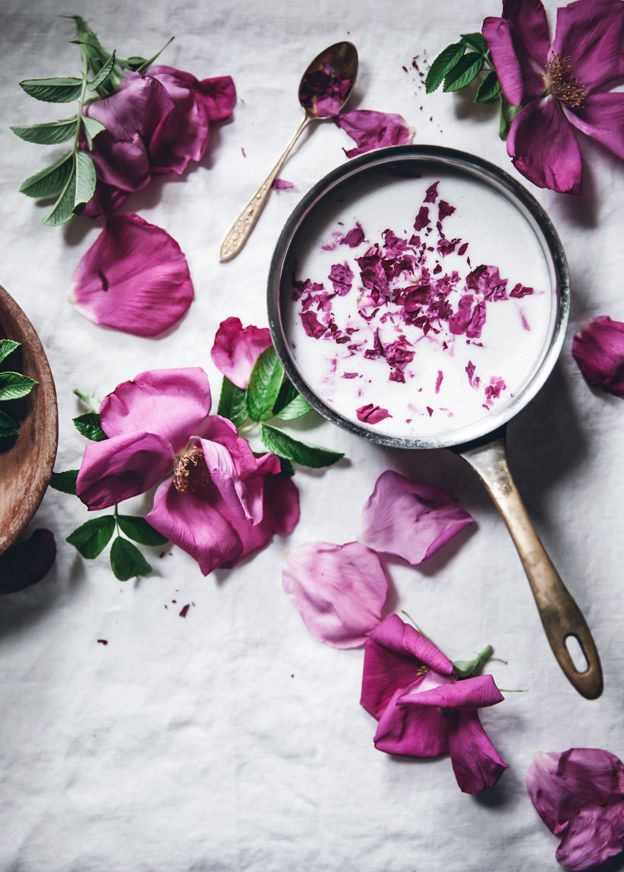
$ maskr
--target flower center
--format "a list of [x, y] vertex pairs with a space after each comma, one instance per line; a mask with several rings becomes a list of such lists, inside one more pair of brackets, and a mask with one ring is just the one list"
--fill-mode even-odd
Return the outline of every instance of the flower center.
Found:
[[202, 449], [198, 446], [192, 446], [180, 457], [175, 467], [173, 477], [173, 482], [176, 489], [179, 493], [183, 493], [188, 490], [195, 493], [200, 492], [210, 479]]
[[586, 97], [586, 86], [580, 83], [575, 74], [571, 56], [562, 57], [555, 52], [548, 61], [546, 68], [546, 84], [549, 91], [561, 102], [570, 108], [579, 108], [584, 104]]

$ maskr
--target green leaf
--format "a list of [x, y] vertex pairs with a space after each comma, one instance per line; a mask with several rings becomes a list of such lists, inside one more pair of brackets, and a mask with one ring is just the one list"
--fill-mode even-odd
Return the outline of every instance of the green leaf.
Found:
[[480, 32], [474, 32], [476, 33], [462, 34], [462, 41], [469, 47], [478, 52], [485, 54], [488, 50], [488, 43]]
[[57, 197], [63, 190], [73, 171], [74, 164], [72, 152], [66, 152], [61, 158], [23, 182], [19, 190], [28, 196], [39, 198]]
[[252, 371], [246, 394], [247, 409], [251, 419], [258, 422], [270, 418], [277, 400], [284, 377], [284, 371], [273, 347], [269, 347], [263, 351], [257, 360]]
[[273, 408], [273, 414], [277, 415], [293, 400], [298, 396], [298, 392], [294, 386], [286, 376], [284, 376], [277, 399]]
[[295, 470], [290, 460], [283, 458], [279, 458], [280, 464], [280, 470], [281, 474], [285, 476], [290, 477], [294, 476]]
[[67, 222], [73, 217], [76, 192], [76, 162], [72, 159], [72, 164], [71, 173], [64, 187], [56, 201], [51, 211], [45, 219], [43, 223], [49, 226], [58, 226]]
[[71, 15], [63, 17], [73, 20], [76, 27], [76, 39], [71, 41], [85, 46], [86, 54], [92, 68], [97, 72], [110, 54], [104, 49], [95, 33], [83, 18], [77, 15]]
[[28, 395], [37, 383], [37, 381], [20, 373], [9, 371], [0, 371], [0, 401], [8, 401], [22, 398]]
[[113, 543], [110, 554], [110, 559], [111, 567], [117, 579], [121, 581], [126, 581], [132, 578], [149, 575], [152, 569], [136, 546], [127, 540], [118, 536]]
[[297, 394], [297, 396], [287, 405], [277, 413], [277, 417], [283, 420], [295, 420], [305, 415], [310, 412], [312, 408], [302, 395]]
[[105, 515], [88, 521], [76, 529], [68, 536], [66, 541], [75, 547], [84, 558], [93, 559], [101, 553], [111, 539], [115, 529], [115, 521], [113, 515]]
[[482, 70], [484, 63], [483, 56], [474, 52], [470, 52], [462, 57], [459, 61], [447, 74], [444, 80], [443, 90], [446, 92], [453, 92], [461, 89], [471, 83]]
[[135, 56], [119, 61], [120, 65], [125, 66], [129, 69], [140, 73], [145, 72], [171, 43], [176, 38], [172, 35], [167, 42], [152, 57], [148, 59], [139, 56]]
[[73, 214], [77, 214], [92, 198], [94, 194], [96, 185], [96, 173], [94, 164], [92, 158], [85, 152], [80, 150], [76, 152], [76, 175]]
[[114, 68], [115, 62], [115, 51], [113, 51], [111, 55], [108, 57], [92, 80], [87, 83], [89, 89], [95, 91], [101, 86], [105, 85], [106, 81], [110, 76]]
[[456, 64], [464, 54], [466, 45], [462, 42], [457, 42], [446, 47], [436, 58], [431, 65], [427, 74], [425, 82], [426, 92], [431, 93], [437, 89], [446, 75]]
[[96, 119], [89, 116], [84, 115], [81, 117], [83, 128], [89, 149], [92, 150], [93, 146], [93, 142], [99, 133], [106, 129], [105, 125]]
[[142, 545], [154, 547], [166, 544], [168, 540], [155, 530], [143, 517], [118, 515], [117, 519], [120, 529], [130, 538]]
[[54, 489], [61, 492], [76, 495], [76, 482], [79, 470], [69, 470], [61, 472], [53, 472], [51, 477], [50, 486]]
[[500, 92], [500, 85], [496, 71], [491, 71], [482, 81], [477, 91], [475, 98], [475, 102], [484, 103], [489, 102], [496, 98]]
[[47, 78], [23, 80], [19, 84], [27, 94], [41, 101], [58, 103], [69, 102], [76, 100], [81, 96], [83, 82], [81, 78], [73, 77], [67, 77], [65, 78]]
[[18, 348], [20, 347], [20, 343], [14, 340], [6, 339], [0, 339], [0, 363], [3, 361]]
[[521, 107], [512, 105], [501, 95], [500, 121], [499, 126], [499, 135], [502, 140], [506, 140], [515, 115], [520, 111]]
[[85, 437], [93, 441], [104, 441], [107, 437], [101, 427], [99, 414], [95, 412], [88, 412], [73, 418], [73, 422], [79, 432]]
[[311, 468], [320, 468], [330, 466], [342, 458], [343, 454], [326, 449], [310, 446], [296, 440], [279, 430], [265, 424], [261, 424], [259, 435], [264, 445], [271, 451], [280, 457]]
[[5, 438], [17, 436], [19, 432], [19, 425], [10, 415], [0, 410], [0, 438]]
[[38, 144], [44, 144], [48, 145], [61, 143], [71, 138], [75, 134], [78, 121], [77, 117], [75, 116], [69, 119], [50, 122], [24, 127], [20, 126], [11, 126], [12, 132], [25, 141]]
[[245, 391], [239, 388], [224, 376], [222, 384], [217, 413], [233, 422], [238, 429], [248, 418]]

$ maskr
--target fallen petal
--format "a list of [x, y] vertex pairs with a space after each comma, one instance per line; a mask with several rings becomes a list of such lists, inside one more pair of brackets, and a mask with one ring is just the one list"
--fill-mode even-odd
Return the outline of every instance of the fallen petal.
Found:
[[252, 369], [259, 355], [271, 345], [270, 333], [268, 328], [259, 328], [252, 325], [244, 327], [238, 317], [229, 317], [220, 324], [215, 336], [214, 343], [211, 352], [213, 362], [220, 372], [238, 387], [243, 390], [247, 388]]
[[591, 385], [619, 397], [624, 398], [624, 322], [615, 321], [608, 316], [598, 316], [574, 335], [572, 346], [572, 354], [578, 365], [585, 380]]
[[344, 150], [347, 157], [351, 158], [377, 148], [408, 143], [412, 141], [415, 131], [409, 127], [401, 115], [379, 112], [371, 110], [354, 110], [349, 112], [338, 115], [334, 122], [355, 141], [357, 147], [350, 150]]

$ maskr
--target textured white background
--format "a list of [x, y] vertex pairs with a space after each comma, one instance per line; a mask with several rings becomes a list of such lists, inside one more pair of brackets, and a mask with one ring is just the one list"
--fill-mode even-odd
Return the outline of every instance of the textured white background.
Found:
[[[0, 868], [9, 872], [105, 872], [252, 870], [256, 872], [406, 872], [418, 869], [481, 872], [555, 869], [555, 840], [539, 821], [523, 789], [523, 776], [535, 750], [597, 744], [624, 756], [622, 672], [623, 563], [621, 512], [624, 477], [621, 401], [589, 392], [569, 355], [571, 333], [584, 316], [603, 313], [624, 319], [621, 166], [597, 148], [589, 147], [585, 195], [577, 200], [537, 191], [560, 232], [570, 260], [573, 288], [572, 324], [560, 364], [539, 397], [509, 426], [510, 454], [518, 482], [548, 548], [587, 616], [603, 658], [606, 692], [598, 702], [583, 701], [568, 685], [550, 654], [517, 557], [501, 522], [469, 468], [448, 452], [405, 454], [373, 448], [324, 423], [308, 437], [346, 452], [351, 462], [318, 475], [298, 472], [303, 517], [290, 543], [319, 539], [342, 542], [356, 536], [360, 509], [381, 470], [391, 467], [447, 487], [476, 517], [478, 526], [420, 569], [388, 563], [398, 606], [407, 609], [452, 657], [464, 657], [490, 641], [509, 665], [493, 664], [498, 683], [505, 688], [529, 688], [484, 714], [483, 722], [510, 767], [494, 790], [473, 799], [458, 792], [448, 759], [425, 763], [395, 760], [373, 749], [374, 722], [358, 705], [362, 652], [338, 652], [311, 639], [281, 588], [281, 540], [234, 571], [203, 578], [194, 563], [178, 550], [158, 561], [154, 577], [123, 585], [114, 580], [104, 558], [87, 565], [63, 539], [86, 516], [78, 500], [50, 491], [36, 521], [54, 530], [60, 547], [56, 567], [43, 584], [0, 602], [2, 814]], [[426, 95], [401, 68], [425, 48], [431, 57], [460, 33], [478, 29], [485, 14], [499, 14], [498, 2], [301, 2], [111, 2], [4, 0], [0, 18], [2, 53], [0, 96], [2, 254], [0, 280], [31, 316], [48, 351], [59, 393], [61, 436], [57, 468], [76, 467], [84, 444], [72, 426], [74, 385], [102, 394], [145, 368], [203, 365], [218, 385], [208, 354], [217, 323], [231, 313], [257, 324], [265, 324], [265, 278], [278, 232], [301, 193], [342, 160], [346, 136], [330, 123], [313, 131], [282, 172], [298, 190], [274, 193], [245, 251], [228, 266], [217, 263], [218, 242], [274, 160], [299, 120], [296, 89], [302, 66], [322, 47], [348, 34], [360, 51], [361, 71], [354, 105], [402, 113], [416, 128], [416, 141], [465, 148], [511, 170], [490, 109], [477, 112], [460, 96]], [[159, 181], [127, 205], [175, 236], [188, 258], [198, 298], [180, 328], [158, 342], [98, 329], [76, 314], [67, 301], [73, 268], [99, 231], [85, 220], [62, 231], [41, 226], [42, 210], [16, 189], [48, 156], [45, 148], [17, 141], [6, 127], [54, 117], [58, 109], [30, 100], [16, 87], [20, 78], [77, 72], [77, 53], [62, 11], [88, 16], [106, 45], [128, 54], [147, 53], [177, 34], [163, 61], [199, 75], [233, 74], [240, 96], [233, 123], [214, 133], [209, 158], [180, 180]], [[182, 620], [177, 610], [188, 601], [196, 604]]]

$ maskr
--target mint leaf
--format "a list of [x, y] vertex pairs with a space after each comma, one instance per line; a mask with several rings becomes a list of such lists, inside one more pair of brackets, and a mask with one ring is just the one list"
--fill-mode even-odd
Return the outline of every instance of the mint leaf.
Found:
[[512, 105], [501, 95], [500, 121], [499, 128], [499, 135], [502, 140], [506, 140], [515, 115], [520, 111], [521, 107]]
[[312, 408], [302, 395], [297, 394], [293, 400], [281, 410], [277, 413], [277, 417], [283, 420], [295, 420], [305, 415], [310, 412]]
[[20, 343], [16, 341], [7, 339], [0, 339], [0, 363], [3, 361], [12, 353], [18, 348], [20, 347]]
[[50, 486], [54, 489], [61, 492], [76, 495], [76, 482], [79, 470], [68, 470], [61, 472], [53, 472], [51, 477]]
[[96, 185], [96, 173], [93, 161], [89, 155], [84, 151], [78, 150], [75, 156], [75, 166], [76, 176], [73, 211], [75, 214], [83, 208], [92, 198], [94, 194]]
[[11, 126], [12, 132], [25, 141], [37, 144], [44, 144], [48, 145], [61, 143], [71, 138], [75, 135], [78, 120], [75, 116], [70, 119], [50, 122], [23, 127], [24, 126]]
[[7, 401], [22, 398], [28, 395], [37, 383], [37, 381], [20, 373], [9, 371], [0, 372], [0, 401]]
[[129, 541], [118, 536], [113, 543], [110, 554], [110, 559], [111, 567], [117, 579], [121, 581], [126, 581], [132, 578], [149, 575], [152, 571], [151, 567], [147, 562], [139, 550]]
[[249, 417], [253, 420], [258, 422], [270, 418], [277, 400], [284, 377], [284, 371], [273, 347], [269, 347], [263, 351], [257, 360], [252, 371], [246, 394], [246, 400]]
[[92, 80], [87, 83], [90, 90], [96, 90], [101, 86], [105, 86], [107, 80], [110, 76], [114, 68], [115, 62], [115, 51], [113, 51], [111, 55], [108, 57]]
[[462, 41], [469, 47], [478, 52], [485, 54], [488, 50], [488, 43], [480, 32], [474, 32], [476, 33], [462, 34]]
[[443, 90], [446, 92], [453, 92], [461, 89], [471, 83], [482, 70], [484, 63], [483, 56], [474, 52], [470, 52], [461, 58], [457, 64], [445, 75]]
[[475, 102], [484, 103], [489, 102], [496, 98], [500, 92], [500, 85], [496, 71], [491, 71], [482, 81], [477, 91], [475, 98]]
[[0, 411], [0, 438], [7, 438], [17, 436], [19, 433], [19, 424], [8, 414], [6, 412]]
[[118, 515], [117, 520], [120, 529], [130, 538], [142, 545], [154, 547], [166, 544], [168, 540], [155, 530], [144, 518], [135, 516]]
[[85, 437], [93, 441], [104, 441], [107, 437], [101, 427], [99, 414], [94, 412], [88, 412], [73, 418], [73, 422], [78, 431]]
[[115, 529], [115, 521], [113, 515], [105, 515], [88, 521], [76, 529], [68, 536], [66, 541], [75, 547], [84, 558], [93, 559], [101, 553], [111, 539]]
[[57, 103], [74, 101], [80, 97], [82, 90], [82, 78], [70, 77], [61, 78], [56, 77], [52, 78], [47, 78], [23, 80], [19, 84], [26, 93], [40, 101]]
[[238, 429], [247, 419], [248, 415], [245, 391], [239, 388], [224, 376], [222, 384], [217, 413], [233, 422]]
[[301, 465], [313, 468], [322, 468], [332, 465], [342, 458], [343, 454], [326, 449], [310, 446], [296, 440], [279, 430], [265, 424], [261, 424], [259, 434], [264, 445], [271, 451], [281, 458], [295, 462]]
[[92, 150], [93, 146], [93, 142], [99, 133], [106, 129], [105, 125], [99, 121], [89, 116], [84, 115], [81, 117], [83, 128], [89, 149]]
[[430, 93], [436, 90], [442, 82], [447, 73], [452, 69], [464, 54], [465, 50], [465, 46], [463, 42], [458, 42], [448, 46], [437, 56], [431, 65], [427, 74], [425, 81], [426, 92]]
[[75, 159], [72, 159], [70, 175], [64, 187], [54, 205], [51, 211], [45, 219], [43, 223], [49, 226], [58, 226], [67, 222], [73, 217], [76, 193], [76, 164]]
[[277, 399], [273, 408], [273, 414], [276, 415], [298, 396], [298, 392], [294, 386], [286, 376], [284, 376]]
[[63, 190], [73, 171], [73, 154], [69, 151], [52, 164], [25, 180], [19, 190], [28, 196], [36, 198], [45, 198], [58, 196]]

